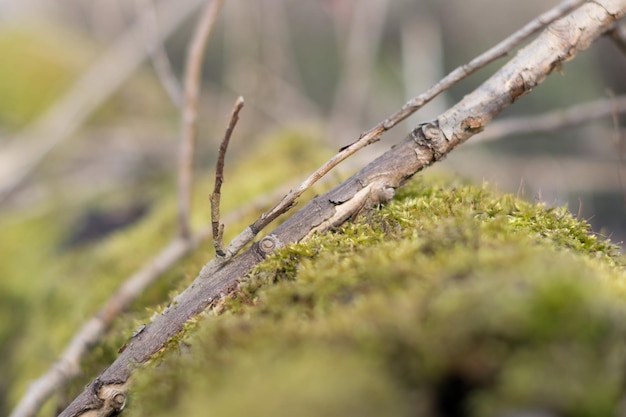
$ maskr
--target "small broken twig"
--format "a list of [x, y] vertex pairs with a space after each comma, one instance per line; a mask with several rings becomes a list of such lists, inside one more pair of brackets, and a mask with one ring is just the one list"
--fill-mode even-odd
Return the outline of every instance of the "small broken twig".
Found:
[[182, 115], [182, 130], [180, 146], [180, 154], [178, 172], [178, 205], [179, 233], [182, 238], [186, 239], [191, 236], [190, 225], [190, 217], [191, 195], [193, 172], [193, 161], [197, 131], [198, 102], [201, 80], [202, 67], [204, 52], [224, 0], [213, 0], [208, 3], [202, 13], [193, 35], [187, 55], [186, 68], [184, 82], [184, 99]]
[[233, 131], [239, 119], [238, 115], [244, 104], [244, 99], [240, 95], [236, 101], [230, 116], [230, 120], [223, 139], [220, 145], [215, 175], [215, 183], [213, 192], [210, 197], [211, 207], [211, 219], [213, 238], [213, 242], [215, 249], [216, 255], [220, 257], [224, 257], [225, 253], [223, 249], [223, 237], [224, 225], [220, 223], [220, 209], [221, 187], [224, 180], [223, 172], [224, 168], [225, 157], [230, 139]]

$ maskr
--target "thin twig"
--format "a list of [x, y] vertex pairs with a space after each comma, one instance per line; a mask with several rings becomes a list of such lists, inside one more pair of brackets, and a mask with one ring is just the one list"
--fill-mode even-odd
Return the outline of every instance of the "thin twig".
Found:
[[178, 203], [179, 233], [182, 238], [188, 238], [190, 234], [190, 211], [191, 201], [195, 146], [197, 134], [197, 126], [198, 104], [204, 55], [209, 38], [224, 0], [211, 0], [206, 6], [197, 25], [188, 50], [184, 83], [184, 105], [182, 113], [182, 130], [180, 146], [180, 155], [178, 173]]
[[[146, 57], [147, 52], [141, 36], [143, 29], [142, 19], [147, 17], [142, 13], [135, 24], [117, 38], [78, 79], [47, 111], [3, 148], [0, 154], [0, 201], [19, 188], [48, 154], [58, 145], [70, 137], [89, 117], [96, 109], [120, 87], [125, 80], [137, 70]], [[160, 22], [161, 31], [157, 36], [161, 39], [166, 38], [190, 15], [198, 8], [201, 0], [192, 0], [185, 2], [172, 0], [162, 3], [163, 18]]]
[[513, 135], [528, 134], [542, 132], [553, 132], [568, 127], [580, 125], [591, 121], [609, 117], [616, 113], [626, 113], [626, 96], [622, 95], [608, 99], [603, 99], [574, 106], [567, 109], [554, 111], [530, 116], [514, 117], [495, 122], [487, 127], [487, 129], [474, 137], [469, 143], [476, 144], [496, 140]]
[[610, 37], [621, 51], [626, 55], [626, 28], [622, 25], [616, 25], [613, 29], [608, 32], [609, 37]]
[[224, 179], [223, 173], [224, 169], [225, 157], [230, 139], [233, 131], [239, 119], [238, 115], [244, 104], [244, 99], [240, 96], [236, 101], [230, 116], [229, 123], [222, 141], [220, 145], [215, 175], [215, 183], [213, 192], [210, 197], [211, 207], [211, 219], [213, 239], [216, 255], [222, 257], [226, 254], [223, 249], [223, 237], [224, 225], [220, 223], [220, 209], [221, 189]]
[[273, 208], [263, 214], [252, 224], [235, 238], [226, 249], [226, 260], [230, 259], [255, 237], [259, 232], [276, 218], [290, 209], [298, 198], [316, 182], [341, 162], [361, 149], [379, 140], [382, 134], [396, 125], [426, 104], [441, 93], [456, 83], [497, 59], [506, 55], [530, 36], [538, 32], [556, 20], [580, 6], [586, 0], [567, 0], [560, 5], [541, 15], [495, 46], [466, 64], [457, 68], [424, 93], [417, 96], [410, 100], [398, 111], [390, 116], [362, 135], [358, 140], [343, 148], [333, 157], [319, 168], [297, 187], [284, 196]]
[[138, 12], [143, 11], [145, 17], [143, 26], [148, 52], [157, 76], [160, 82], [173, 104], [178, 108], [182, 108], [182, 88], [172, 69], [172, 67], [162, 41], [159, 36], [158, 21], [156, 9], [152, 0], [135, 0], [135, 5]]

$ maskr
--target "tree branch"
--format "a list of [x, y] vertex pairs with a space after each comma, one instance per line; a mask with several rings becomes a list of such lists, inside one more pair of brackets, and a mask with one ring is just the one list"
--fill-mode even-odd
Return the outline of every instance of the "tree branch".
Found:
[[182, 128], [178, 174], [178, 212], [180, 236], [185, 239], [190, 237], [190, 212], [193, 175], [195, 144], [197, 133], [198, 102], [200, 89], [202, 67], [204, 52], [224, 0], [210, 0], [203, 11], [197, 25], [188, 50], [184, 83], [184, 105], [182, 113]]
[[211, 207], [211, 217], [213, 240], [215, 251], [217, 256], [222, 257], [226, 254], [223, 249], [223, 231], [224, 225], [220, 223], [220, 209], [221, 187], [224, 180], [223, 173], [226, 154], [231, 135], [238, 121], [238, 115], [244, 104], [244, 99], [240, 96], [234, 105], [224, 137], [220, 145], [216, 169], [214, 190], [210, 197]]
[[351, 177], [330, 191], [313, 199], [268, 235], [241, 254], [235, 261], [222, 264], [217, 268], [210, 263], [205, 266], [191, 285], [174, 299], [168, 308], [131, 340], [115, 362], [104, 371], [61, 413], [60, 417], [75, 417], [92, 410], [91, 414], [106, 416], [121, 411], [118, 405], [123, 403], [128, 380], [133, 368], [145, 362], [171, 338], [179, 332], [190, 318], [199, 314], [226, 293], [236, 287], [238, 281], [255, 265], [276, 249], [288, 243], [298, 241], [313, 233], [322, 232], [340, 224], [363, 207], [384, 202], [393, 197], [395, 189], [420, 170], [440, 160], [457, 146], [480, 131], [500, 112], [539, 84], [556, 68], [586, 48], [626, 12], [626, 0], [597, 0], [585, 4], [564, 18], [554, 23], [479, 87], [433, 121], [419, 126], [406, 138]]

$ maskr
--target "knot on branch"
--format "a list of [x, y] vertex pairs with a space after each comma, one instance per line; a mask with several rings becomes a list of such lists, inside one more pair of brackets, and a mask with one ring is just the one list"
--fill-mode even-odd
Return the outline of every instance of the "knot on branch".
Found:
[[371, 197], [372, 203], [376, 204], [380, 204], [388, 202], [394, 198], [395, 194], [396, 187], [389, 185], [383, 185], [375, 188], [373, 191]]
[[95, 380], [93, 387], [93, 393], [98, 404], [98, 408], [94, 409], [95, 413], [89, 415], [106, 417], [119, 415], [125, 407], [127, 398], [126, 393], [126, 385], [122, 383], [103, 384], [100, 380]]
[[429, 149], [431, 151], [433, 159], [436, 161], [443, 160], [447, 152], [447, 137], [439, 125], [439, 121], [434, 121], [422, 124], [411, 133], [414, 140], [420, 147]]
[[255, 251], [261, 258], [265, 258], [271, 253], [280, 248], [284, 246], [277, 236], [273, 234], [269, 234], [271, 235], [266, 236], [259, 241], [255, 245]]

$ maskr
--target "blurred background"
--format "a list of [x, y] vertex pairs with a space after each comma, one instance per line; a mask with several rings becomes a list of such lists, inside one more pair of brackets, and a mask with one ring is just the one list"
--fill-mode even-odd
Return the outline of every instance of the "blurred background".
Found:
[[[122, 240], [107, 247], [106, 256], [76, 252], [85, 259], [59, 262], [66, 250], [93, 242], [142, 218], [164, 199], [175, 200], [175, 181], [180, 124], [180, 84], [189, 40], [204, 2], [200, 0], [0, 0], [0, 309], [0, 415], [6, 414], [28, 382], [48, 367], [84, 317], [88, 317], [127, 273], [109, 270], [111, 256], [129, 256]], [[273, 166], [272, 153], [261, 153], [281, 131], [301, 131], [318, 141], [309, 145], [336, 151], [401, 107], [406, 100], [424, 91], [451, 70], [483, 52], [558, 2], [542, 0], [333, 0], [303, 1], [271, 0], [227, 0], [205, 54], [201, 96], [197, 161], [199, 177], [210, 178], [218, 146], [235, 98], [241, 94], [247, 101], [229, 151], [230, 162], [261, 154]], [[587, 219], [596, 231], [619, 243], [626, 237], [626, 171], [624, 167], [624, 116], [604, 119], [556, 131], [504, 137], [483, 144], [473, 138], [427, 172], [442, 171], [552, 206], [567, 205], [576, 216]], [[609, 99], [626, 93], [626, 55], [605, 37], [511, 107], [499, 119], [542, 114], [599, 99]], [[506, 61], [501, 59], [448, 91], [340, 169], [347, 174], [398, 142], [421, 122], [430, 120], [476, 87]], [[77, 299], [88, 288], [103, 290], [95, 299]], [[46, 332], [63, 322], [65, 328], [51, 337]], [[137, 245], [147, 259], [155, 250]], [[136, 267], [130, 262], [123, 271]]]
[[[175, 91], [183, 70], [187, 44], [203, 1], [20, 0], [1, 0], [0, 5], [0, 187], [2, 211], [35, 206], [44, 198], [72, 206], [106, 192], [125, 192], [142, 196], [135, 206], [122, 210], [121, 217], [140, 216], [154, 197], [173, 183], [180, 120]], [[558, 1], [531, 0], [526, 2], [477, 0], [470, 3], [457, 0], [326, 0], [314, 2], [229, 0], [225, 5], [207, 51], [200, 111], [199, 168], [209, 170], [227, 115], [237, 95], [244, 95], [247, 105], [231, 153], [235, 156], [272, 131], [286, 126], [315, 130], [322, 144], [335, 149], [348, 143], [401, 106], [409, 98], [425, 90], [452, 69], [486, 50]], [[567, 204], [574, 213], [589, 220], [597, 231], [621, 242], [626, 232], [621, 144], [616, 139], [615, 122], [610, 119], [549, 133], [505, 137], [485, 145], [467, 143], [437, 167], [551, 205]], [[608, 39], [604, 38], [500, 117], [537, 114], [626, 92], [626, 57]], [[398, 140], [420, 122], [431, 119], [475, 87], [503, 63], [502, 59], [447, 92], [390, 134], [379, 146], [358, 157], [363, 163]]]

